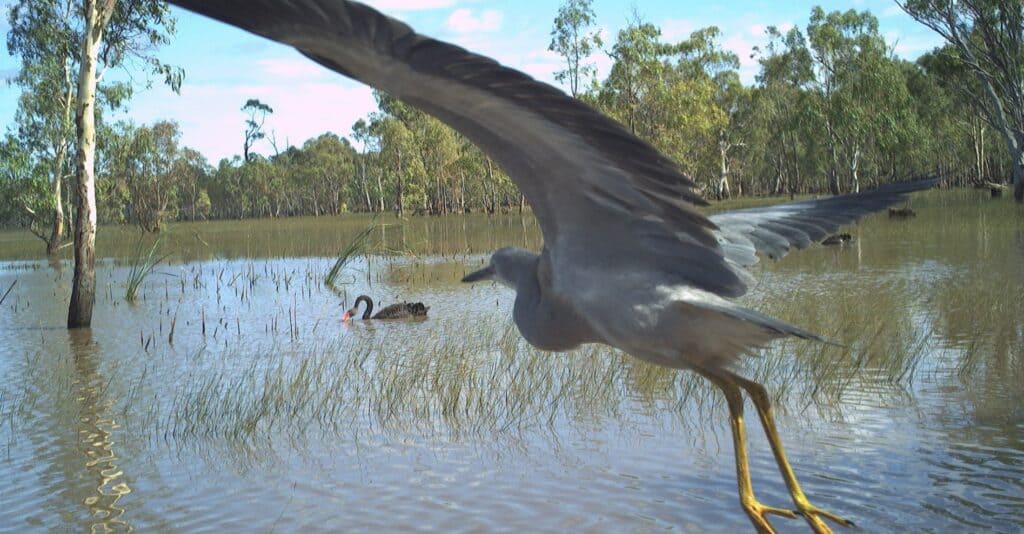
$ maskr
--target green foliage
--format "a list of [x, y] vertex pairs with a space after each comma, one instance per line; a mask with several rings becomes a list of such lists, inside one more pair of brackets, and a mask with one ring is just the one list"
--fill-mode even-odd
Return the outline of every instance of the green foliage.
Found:
[[552, 39], [547, 49], [560, 55], [566, 60], [566, 68], [555, 73], [555, 79], [568, 85], [572, 96], [576, 97], [580, 92], [580, 84], [593, 77], [597, 70], [592, 63], [586, 63], [586, 59], [604, 45], [599, 32], [591, 30], [597, 20], [589, 0], [566, 0], [558, 11], [551, 34]]
[[197, 204], [203, 191], [201, 187], [210, 173], [209, 166], [197, 151], [179, 148], [180, 131], [176, 122], [160, 121], [151, 126], [137, 127], [130, 123], [119, 123], [106, 130], [100, 149], [99, 190], [99, 215], [106, 222], [130, 222], [149, 232], [158, 231], [163, 223], [178, 217], [192, 219], [209, 215], [209, 206], [202, 215], [197, 213]]
[[250, 151], [254, 143], [265, 138], [267, 134], [262, 130], [267, 116], [273, 113], [273, 109], [268, 105], [263, 103], [257, 99], [249, 99], [241, 109], [241, 110], [249, 115], [246, 121], [245, 139], [243, 146], [243, 157], [246, 162], [251, 161], [253, 155]]
[[[73, 187], [75, 142], [74, 106], [77, 96], [77, 79], [85, 24], [81, 2], [76, 0], [17, 0], [12, 3], [8, 16], [11, 28], [7, 35], [8, 51], [21, 59], [20, 69], [12, 81], [22, 89], [11, 134], [28, 153], [27, 161], [32, 170], [32, 180], [15, 188], [9, 181], [0, 185], [0, 189], [12, 188], [18, 191], [17, 195], [3, 197], [4, 208], [0, 208], [0, 224], [26, 225], [48, 244], [48, 250], [54, 250], [63, 236], [65, 213], [71, 214]], [[175, 91], [181, 86], [182, 70], [163, 63], [154, 53], [155, 47], [168, 43], [175, 27], [167, 3], [154, 0], [134, 0], [114, 3], [99, 54], [100, 69], [131, 67], [133, 73], [142, 70], [159, 77]], [[98, 117], [98, 129], [103, 132], [102, 112], [122, 106], [132, 94], [134, 85], [121, 82], [108, 82], [97, 87], [99, 104], [94, 107]], [[107, 188], [112, 197], [124, 192], [114, 188]], [[146, 69], [134, 69], [141, 64]]]
[[[723, 48], [717, 27], [700, 28], [679, 42], [666, 42], [658, 27], [635, 17], [616, 37], [609, 51], [612, 67], [605, 78], [588, 85], [586, 65], [571, 63], [599, 50], [590, 1], [566, 0], [553, 27], [551, 45], [568, 63], [561, 79], [578, 98], [610, 116], [676, 161], [711, 196], [837, 192], [913, 175], [939, 173], [958, 182], [1002, 181], [1010, 175], [1012, 155], [992, 124], [982, 99], [964, 97], [982, 90], [982, 83], [953, 46], [934, 51], [913, 63], [895, 58], [870, 12], [813, 10], [807, 28], [768, 28], [768, 44], [756, 51], [759, 71], [752, 87], [741, 84], [739, 57]], [[132, 223], [152, 231], [168, 220], [337, 215], [347, 211], [442, 214], [472, 211], [497, 212], [523, 208], [523, 197], [509, 177], [467, 139], [434, 118], [386, 94], [376, 92], [379, 110], [352, 125], [350, 140], [328, 132], [297, 146], [273, 147], [274, 156], [265, 157], [251, 150], [261, 140], [274, 141], [262, 126], [273, 108], [256, 99], [248, 100], [244, 154], [211, 166], [196, 151], [182, 146], [174, 123], [99, 125], [98, 188], [100, 221]], [[31, 219], [26, 208], [42, 214], [57, 204], [52, 189], [55, 174], [70, 175], [68, 162], [60, 174], [53, 168], [63, 124], [47, 103], [60, 95], [50, 90], [24, 96], [24, 117], [34, 117], [0, 150], [0, 224], [30, 225], [42, 234], [49, 218]], [[110, 86], [105, 100], [113, 104], [128, 95], [130, 88]], [[40, 59], [38, 67], [52, 70], [44, 80], [58, 80], [59, 62], [48, 66]], [[21, 1], [19, 11], [37, 13]], [[54, 16], [48, 16], [49, 25], [64, 24]]]
[[[962, 83], [950, 84], [959, 96], [973, 103], [981, 116], [1002, 137], [1010, 162], [1012, 179], [1015, 185], [1014, 196], [1018, 202], [1024, 201], [1024, 71], [1021, 67], [1024, 62], [1024, 3], [1019, 0], [977, 0], [954, 2], [947, 0], [905, 0], [897, 2], [907, 13], [942, 36], [949, 44], [932, 66], [953, 74]], [[975, 153], [979, 152], [979, 144], [975, 135]], [[979, 165], [978, 175], [984, 174], [983, 166]], [[964, 79], [967, 73], [972, 80]]]

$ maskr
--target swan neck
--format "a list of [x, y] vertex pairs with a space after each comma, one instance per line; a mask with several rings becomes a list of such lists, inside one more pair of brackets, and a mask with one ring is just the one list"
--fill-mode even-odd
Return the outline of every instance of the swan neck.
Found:
[[360, 295], [356, 300], [355, 307], [358, 308], [360, 302], [366, 302], [366, 308], [361, 318], [364, 319], [370, 319], [374, 305], [373, 300], [369, 297], [365, 295]]

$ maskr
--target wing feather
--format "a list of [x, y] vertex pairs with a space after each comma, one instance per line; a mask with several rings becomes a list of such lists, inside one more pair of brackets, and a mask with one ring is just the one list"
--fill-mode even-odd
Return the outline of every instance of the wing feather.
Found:
[[595, 266], [609, 273], [633, 270], [658, 273], [658, 283], [687, 284], [726, 297], [744, 294], [750, 277], [737, 266], [755, 263], [757, 251], [779, 258], [793, 246], [801, 248], [830, 231], [900, 196], [859, 195], [705, 216], [695, 206], [706, 204], [693, 183], [671, 160], [609, 118], [551, 86], [457, 46], [415, 33], [410, 27], [367, 6], [347, 0], [169, 0], [173, 4], [291, 46], [322, 65], [387, 92], [434, 115], [462, 133], [502, 166], [527, 198], [540, 225], [555, 277], [583, 266]]
[[752, 245], [757, 251], [777, 259], [785, 255], [791, 247], [804, 248], [814, 242], [820, 241], [844, 225], [854, 223], [862, 216], [904, 201], [908, 193], [934, 187], [940, 180], [933, 178], [922, 180], [890, 184], [868, 192], [786, 203], [762, 208], [735, 210], [712, 215], [710, 219], [719, 227], [717, 231], [726, 256], [739, 265], [749, 266], [754, 263], [747, 247]]

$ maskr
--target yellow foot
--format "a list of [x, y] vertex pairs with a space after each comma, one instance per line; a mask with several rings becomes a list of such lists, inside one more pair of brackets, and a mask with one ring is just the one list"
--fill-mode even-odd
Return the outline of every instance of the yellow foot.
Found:
[[832, 530], [829, 527], [821, 518], [825, 518], [845, 527], [855, 527], [853, 522], [839, 516], [823, 510], [808, 503], [798, 503], [798, 510], [796, 513], [803, 516], [816, 534], [831, 534]]
[[756, 501], [742, 502], [743, 507], [759, 534], [774, 534], [776, 532], [768, 520], [767, 515], [777, 515], [789, 518], [796, 518], [797, 512], [789, 509], [785, 509], [766, 506]]

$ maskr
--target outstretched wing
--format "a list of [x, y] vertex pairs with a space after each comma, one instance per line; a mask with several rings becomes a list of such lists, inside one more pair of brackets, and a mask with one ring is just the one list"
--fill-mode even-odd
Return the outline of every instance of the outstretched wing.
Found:
[[440, 118], [467, 137], [502, 166], [526, 196], [543, 231], [547, 251], [558, 265], [573, 265], [581, 261], [611, 267], [627, 261], [636, 266], [655, 265], [689, 283], [719, 294], [741, 294], [744, 285], [729, 267], [712, 232], [714, 225], [693, 206], [704, 203], [692, 183], [672, 162], [615, 122], [553, 87], [463, 48], [417, 34], [405, 24], [359, 3], [341, 0], [171, 0], [171, 3], [289, 45], [331, 69], [385, 91]]
[[709, 217], [718, 227], [716, 234], [727, 258], [740, 265], [747, 266], [756, 263], [758, 251], [776, 260], [787, 254], [791, 247], [802, 249], [814, 242], [818, 242], [838, 230], [840, 226], [856, 222], [862, 216], [903, 201], [909, 193], [934, 187], [941, 180], [934, 178], [917, 181], [889, 184], [868, 192], [835, 196], [781, 204], [760, 208], [736, 210], [716, 214]]
[[434, 115], [463, 134], [501, 165], [528, 199], [544, 235], [545, 245], [556, 274], [584, 266], [595, 266], [610, 273], [636, 269], [660, 272], [661, 282], [691, 285], [724, 296], [738, 296], [746, 291], [743, 274], [725, 250], [747, 244], [744, 240], [729, 241], [731, 233], [716, 235], [717, 226], [694, 207], [705, 203], [690, 180], [667, 158], [611, 120], [555, 88], [457, 46], [418, 34], [405, 24], [358, 3], [344, 0], [169, 0], [172, 3], [293, 47], [324, 66], [387, 92]]

